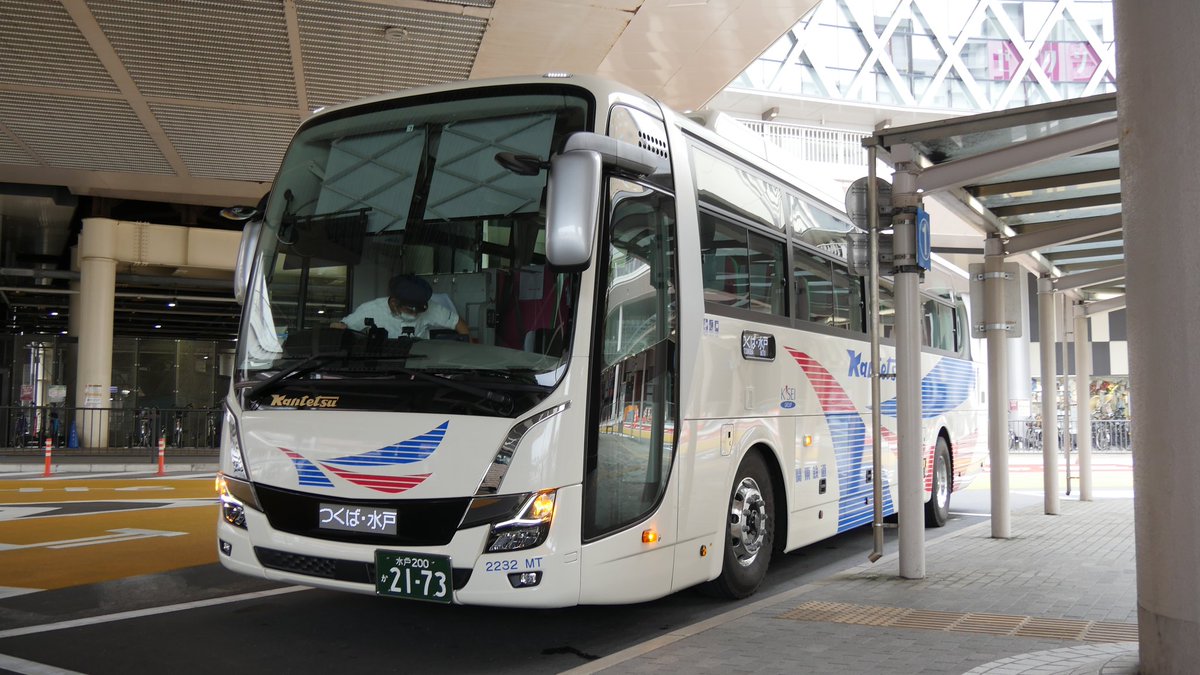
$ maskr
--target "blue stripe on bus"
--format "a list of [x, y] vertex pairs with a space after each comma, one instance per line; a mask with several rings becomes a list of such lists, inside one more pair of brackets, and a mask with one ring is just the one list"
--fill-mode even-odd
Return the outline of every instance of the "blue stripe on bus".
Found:
[[365, 453], [328, 460], [324, 463], [345, 466], [372, 466], [399, 465], [417, 462], [427, 458], [440, 446], [448, 427], [448, 421], [430, 431], [383, 448]]
[[[866, 480], [865, 461], [865, 449], [867, 445], [867, 429], [859, 413], [838, 412], [825, 414], [835, 452], [839, 492], [837, 532], [842, 532], [872, 522], [873, 518], [873, 483]], [[887, 474], [883, 474], [883, 512], [888, 515], [894, 511]]]
[[[975, 386], [976, 370], [971, 362], [947, 358], [942, 358], [921, 381], [921, 393], [922, 419], [930, 419], [945, 414], [967, 402], [971, 397]], [[881, 404], [881, 414], [896, 417], [897, 398], [893, 398]]]

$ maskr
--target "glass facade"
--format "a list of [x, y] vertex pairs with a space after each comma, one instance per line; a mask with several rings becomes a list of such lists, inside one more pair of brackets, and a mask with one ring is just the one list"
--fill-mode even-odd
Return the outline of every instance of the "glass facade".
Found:
[[973, 112], [991, 111], [1116, 91], [1114, 34], [1112, 0], [977, 0], [825, 0], [736, 79], [731, 87], [816, 99], [848, 101], [870, 105]]

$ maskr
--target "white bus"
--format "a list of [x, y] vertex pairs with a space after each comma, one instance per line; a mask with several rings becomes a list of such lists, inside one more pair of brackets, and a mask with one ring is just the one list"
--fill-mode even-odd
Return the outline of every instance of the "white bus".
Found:
[[[782, 172], [644, 95], [592, 77], [548, 76], [459, 83], [418, 89], [325, 110], [304, 123], [287, 151], [260, 224], [247, 228], [239, 271], [244, 308], [234, 383], [225, 405], [220, 474], [219, 559], [231, 570], [291, 583], [443, 603], [538, 607], [639, 602], [703, 583], [732, 598], [755, 592], [772, 557], [872, 521], [870, 371], [864, 283], [840, 259], [851, 224], [844, 216], [803, 191]], [[924, 298], [927, 346], [922, 359], [928, 521], [944, 524], [951, 492], [966, 482], [985, 456], [976, 446], [986, 414], [961, 300], [949, 295]], [[895, 512], [894, 381], [884, 379], [884, 502], [884, 512]], [[895, 372], [885, 328], [883, 372]], [[893, 309], [886, 287], [881, 295], [885, 324]]]

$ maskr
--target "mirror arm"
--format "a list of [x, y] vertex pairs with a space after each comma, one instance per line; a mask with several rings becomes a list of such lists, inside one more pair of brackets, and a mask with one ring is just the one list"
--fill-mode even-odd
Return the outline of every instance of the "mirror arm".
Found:
[[589, 150], [599, 154], [604, 164], [642, 176], [650, 175], [660, 170], [666, 170], [667, 158], [630, 143], [591, 132], [576, 132], [568, 137], [563, 149], [564, 153], [576, 150]]

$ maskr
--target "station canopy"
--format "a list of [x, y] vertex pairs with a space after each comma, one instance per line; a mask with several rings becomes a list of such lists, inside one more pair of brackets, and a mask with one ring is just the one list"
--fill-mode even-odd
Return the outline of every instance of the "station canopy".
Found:
[[[997, 235], [1003, 239], [1005, 254], [1036, 274], [1053, 276], [1056, 290], [1069, 291], [1078, 299], [1089, 301], [1089, 313], [1123, 306], [1125, 273], [1122, 223], [1116, 94], [1103, 95], [882, 130], [864, 141], [864, 145], [879, 147], [881, 158], [891, 163], [911, 154], [922, 167], [916, 183], [925, 198], [932, 195], [985, 236]], [[912, 153], [906, 156], [903, 145], [911, 146]]]

